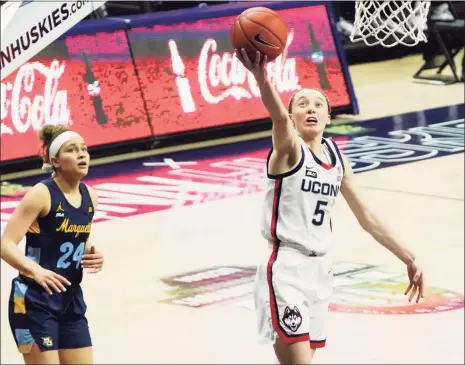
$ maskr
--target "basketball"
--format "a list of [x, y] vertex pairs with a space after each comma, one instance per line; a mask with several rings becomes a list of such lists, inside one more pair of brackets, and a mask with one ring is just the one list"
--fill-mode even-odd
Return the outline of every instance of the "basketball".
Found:
[[263, 54], [267, 55], [267, 61], [273, 61], [285, 50], [288, 35], [288, 31], [286, 25], [280, 16], [273, 10], [263, 7], [254, 7], [246, 10], [239, 15], [233, 24], [230, 30], [230, 40], [233, 47], [239, 51], [241, 48], [245, 48], [250, 59], [254, 61], [257, 50]]

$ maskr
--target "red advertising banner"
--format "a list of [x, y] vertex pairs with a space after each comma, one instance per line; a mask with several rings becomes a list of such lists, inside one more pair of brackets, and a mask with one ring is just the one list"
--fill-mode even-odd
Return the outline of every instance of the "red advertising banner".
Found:
[[[237, 15], [179, 23], [175, 25], [158, 25], [134, 28], [128, 32], [149, 113], [154, 125], [155, 134], [160, 135], [261, 119], [269, 117], [261, 101], [258, 87], [252, 75], [233, 57], [229, 37], [229, 30]], [[333, 107], [350, 105], [350, 98], [337, 51], [325, 5], [313, 5], [304, 7], [276, 10], [286, 23], [289, 31], [286, 53], [268, 64], [268, 72], [286, 104], [294, 92], [303, 87], [317, 87], [326, 92]]]
[[55, 42], [33, 59], [25, 64], [1, 82], [1, 161], [36, 155], [40, 147], [38, 132], [44, 124], [65, 123], [82, 135], [90, 146], [100, 145], [120, 141], [145, 137], [151, 134], [140, 91], [140, 87], [136, 78], [124, 30], [107, 33], [69, 37], [62, 41]]
[[[269, 117], [261, 101], [256, 81], [235, 58], [229, 40], [229, 29], [236, 16], [228, 15], [161, 25], [139, 26], [137, 19], [131, 20], [130, 30], [95, 31], [91, 34], [69, 36], [52, 44], [1, 82], [1, 161], [7, 161], [36, 155], [40, 146], [37, 133], [44, 124], [64, 123], [81, 134], [90, 147], [155, 136], [159, 136], [253, 121]], [[303, 87], [317, 87], [326, 92], [333, 107], [352, 105], [325, 5], [311, 5], [297, 8], [277, 10], [287, 24], [289, 31], [287, 47], [283, 55], [267, 65], [270, 76], [286, 104], [294, 92]]]

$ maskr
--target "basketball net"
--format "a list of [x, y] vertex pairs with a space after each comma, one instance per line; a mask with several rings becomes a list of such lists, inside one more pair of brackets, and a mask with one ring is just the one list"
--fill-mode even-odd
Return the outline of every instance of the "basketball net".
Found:
[[368, 46], [379, 45], [390, 48], [397, 45], [416, 46], [420, 41], [427, 42], [427, 38], [425, 34], [428, 11], [431, 5], [430, 1], [356, 1], [355, 5], [356, 9], [354, 27], [349, 39], [353, 42], [364, 41]]

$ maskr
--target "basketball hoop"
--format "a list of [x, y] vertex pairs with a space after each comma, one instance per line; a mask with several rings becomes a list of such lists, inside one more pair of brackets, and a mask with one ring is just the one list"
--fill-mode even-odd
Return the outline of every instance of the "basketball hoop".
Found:
[[363, 40], [368, 46], [379, 45], [390, 48], [399, 44], [406, 46], [416, 46], [420, 41], [427, 42], [427, 38], [425, 34], [427, 17], [431, 2], [429, 1], [359, 1], [355, 3], [356, 8], [354, 28], [350, 37], [351, 42], [355, 42]]

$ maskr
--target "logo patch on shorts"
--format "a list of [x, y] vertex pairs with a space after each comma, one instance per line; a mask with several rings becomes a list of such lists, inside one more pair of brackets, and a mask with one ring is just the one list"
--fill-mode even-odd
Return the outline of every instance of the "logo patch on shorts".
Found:
[[294, 309], [290, 309], [287, 305], [286, 307], [282, 319], [286, 327], [289, 328], [292, 332], [296, 332], [300, 326], [302, 322], [302, 317], [299, 310], [295, 305]]
[[42, 342], [43, 346], [48, 347], [49, 347], [49, 348], [53, 346], [53, 341], [51, 337], [49, 336], [45, 336], [47, 337], [42, 337]]

